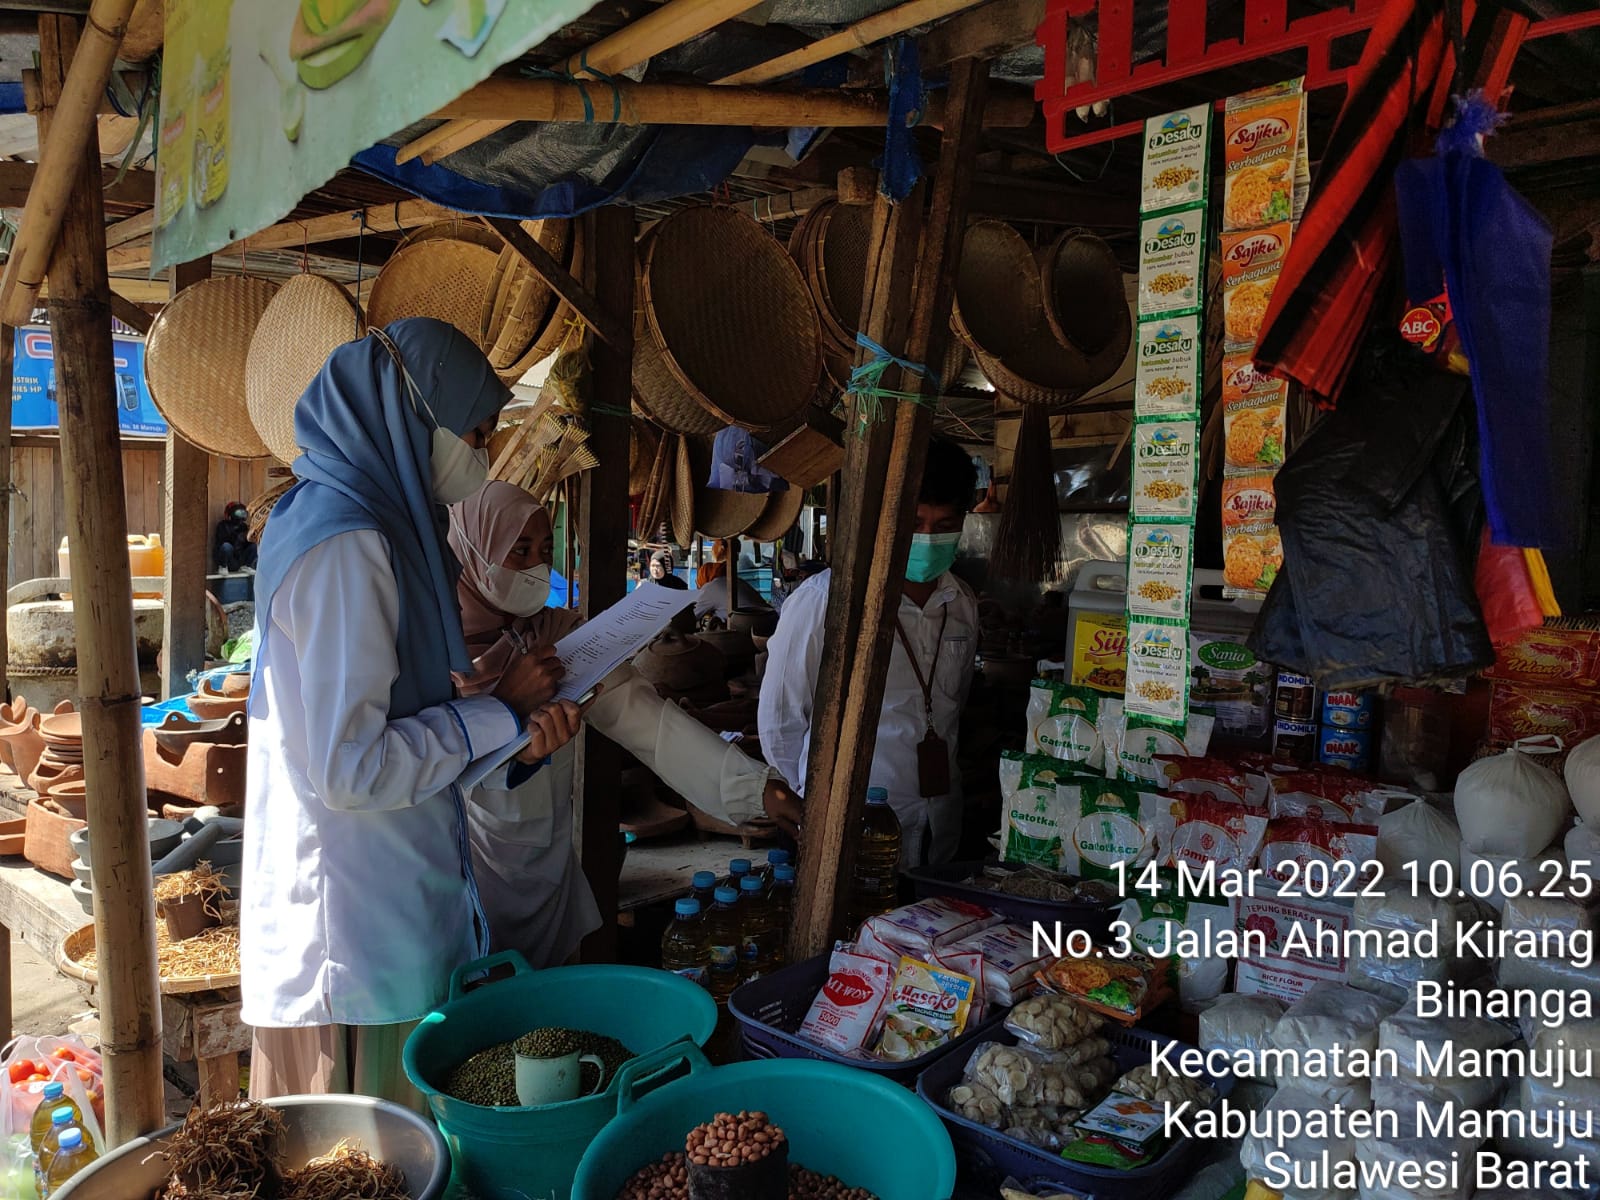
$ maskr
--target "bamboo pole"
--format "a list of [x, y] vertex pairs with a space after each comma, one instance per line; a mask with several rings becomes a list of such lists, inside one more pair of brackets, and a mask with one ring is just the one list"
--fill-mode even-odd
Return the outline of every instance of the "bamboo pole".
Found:
[[[58, 241], [49, 263], [51, 325], [56, 350], [67, 529], [71, 540], [75, 628], [89, 806], [88, 829], [96, 851], [93, 884], [107, 1102], [107, 1141], [113, 1147], [164, 1124], [162, 1032], [140, 725], [140, 682], [135, 652], [130, 573], [124, 538], [125, 510], [101, 196], [95, 184], [101, 170], [90, 146], [78, 146]], [[44, 105], [39, 119], [48, 145], [52, 108], [69, 73], [77, 78], [75, 23], [54, 15], [39, 18]]]
[[[695, 84], [571, 83], [555, 80], [492, 77], [437, 110], [433, 116], [544, 122], [706, 125], [778, 128], [794, 126], [875, 127], [884, 125], [890, 115], [885, 93], [828, 89], [793, 90], [719, 87]], [[982, 114], [985, 127], [1024, 128], [1035, 118], [1032, 96], [1021, 94], [996, 96]], [[944, 124], [944, 96], [929, 95], [923, 123], [936, 128]]]
[[[846, 452], [868, 459], [870, 489], [854, 476], [847, 457], [829, 600], [829, 616], [816, 694], [806, 786], [806, 844], [801, 858], [800, 895], [791, 932], [791, 954], [801, 957], [823, 952], [841, 927], [846, 910], [858, 826], [870, 775], [917, 492], [931, 429], [932, 412], [919, 403], [900, 401], [892, 429], [884, 422], [872, 427]], [[897, 272], [901, 255], [916, 259], [916, 283], [898, 330], [882, 318], [881, 305], [899, 300], [894, 289], [879, 282], [873, 287], [871, 317], [898, 340], [881, 342], [912, 362], [940, 362], [947, 337], [954, 273], [966, 224], [966, 208], [987, 88], [988, 62], [961, 60], [952, 69], [950, 87], [951, 124], [942, 142], [926, 226], [919, 241], [885, 247]], [[925, 392], [929, 384], [921, 377], [896, 368], [901, 392]], [[920, 216], [920, 190], [895, 211], [915, 207]], [[863, 491], [870, 491], [878, 503], [863, 503]]]
[[0, 287], [0, 318], [13, 325], [27, 323], [72, 199], [71, 192], [85, 151], [92, 148], [100, 99], [110, 75], [134, 0], [93, 0], [86, 23], [79, 53], [75, 54], [55, 104], [50, 136], [41, 132], [40, 168], [30, 192]]
[[[761, 0], [671, 0], [566, 60], [563, 72], [577, 79], [619, 75], [753, 7]], [[421, 155], [426, 166], [494, 133], [512, 122], [508, 120], [476, 120], [468, 119], [451, 120], [400, 148], [395, 158], [399, 164]]]
[[716, 85], [750, 85], [770, 82], [852, 50], [863, 48], [917, 26], [932, 22], [972, 7], [981, 0], [908, 0], [908, 2], [860, 20], [845, 29], [782, 56], [715, 80]]
[[[0, 529], [6, 532], [6, 550], [0, 557], [0, 597], [6, 596], [9, 588], [10, 528], [10, 502], [12, 486], [12, 409], [15, 337], [12, 326], [0, 324], [0, 468]], [[14, 1009], [12, 987], [11, 930], [0, 924], [0, 990], [0, 1035], [8, 1042], [13, 1034]], [[11, 700], [8, 675], [9, 649], [5, 621], [0, 619], [0, 699]]]

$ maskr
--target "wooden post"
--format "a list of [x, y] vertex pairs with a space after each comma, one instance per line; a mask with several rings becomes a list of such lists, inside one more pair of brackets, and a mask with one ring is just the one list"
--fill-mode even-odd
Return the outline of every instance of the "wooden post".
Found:
[[[597, 467], [583, 473], [577, 534], [580, 544], [578, 584], [585, 617], [592, 617], [625, 596], [629, 523], [628, 468], [632, 353], [592, 337], [590, 344], [593, 368], [590, 408], [591, 445], [599, 460]], [[583, 943], [582, 958], [591, 961], [615, 961], [619, 871], [620, 751], [614, 743], [586, 725], [573, 787], [581, 800], [575, 811], [575, 838], [583, 868], [605, 924]], [[589, 285], [599, 304], [613, 316], [633, 313], [634, 221], [632, 209], [606, 205], [590, 216]]]
[[[188, 674], [204, 667], [207, 636], [206, 580], [210, 545], [208, 489], [210, 455], [170, 429], [165, 439], [163, 543], [165, 547], [163, 637], [161, 688], [163, 699], [189, 693]], [[171, 295], [175, 297], [182, 289], [211, 275], [210, 257], [175, 266], [171, 273]]]
[[[48, 266], [50, 314], [57, 370], [67, 528], [71, 540], [75, 628], [89, 806], [88, 828], [96, 853], [93, 883], [107, 1097], [107, 1140], [113, 1147], [164, 1124], [161, 1014], [157, 981], [155, 924], [140, 727], [140, 688], [134, 636], [130, 570], [124, 538], [124, 496], [101, 195], [98, 156], [90, 146], [80, 157], [59, 239]], [[77, 42], [76, 25], [69, 17], [45, 15], [39, 19], [43, 108], [40, 117], [42, 138]]]
[[[791, 942], [792, 959], [820, 954], [841, 930], [856, 845], [854, 836], [869, 779], [916, 497], [933, 416], [923, 405], [901, 401], [892, 421], [872, 425], [859, 435], [852, 410], [837, 512], [830, 519], [832, 570], [825, 641], [814, 704], [806, 788], [805, 841]], [[893, 209], [879, 199], [874, 218], [875, 265], [870, 272], [868, 336], [911, 362], [940, 362], [948, 327], [954, 272], [964, 232], [973, 160], [987, 86], [988, 63], [963, 60], [952, 68], [947, 110], [951, 118], [942, 142], [925, 232], [922, 227], [921, 190]], [[927, 392], [930, 387], [919, 377], [897, 369], [896, 391]]]

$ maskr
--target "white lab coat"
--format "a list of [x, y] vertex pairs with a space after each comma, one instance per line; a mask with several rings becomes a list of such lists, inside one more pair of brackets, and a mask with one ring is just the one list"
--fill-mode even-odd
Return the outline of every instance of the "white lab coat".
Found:
[[272, 602], [250, 699], [241, 922], [242, 1020], [251, 1026], [377, 1025], [417, 1020], [444, 999], [451, 970], [474, 957], [480, 946], [463, 870], [463, 825], [453, 783], [470, 760], [511, 743], [520, 733], [520, 722], [508, 706], [488, 695], [444, 703], [402, 720], [388, 719], [389, 690], [397, 675], [398, 590], [385, 539], [375, 530], [338, 533], [311, 550], [289, 569]]
[[[570, 743], [514, 791], [484, 787], [474, 793], [468, 812], [475, 871], [490, 926], [494, 950], [517, 949], [537, 968], [565, 962], [586, 934], [598, 927], [601, 918], [573, 848], [573, 767], [576, 743]], [[719, 738], [677, 706], [662, 700], [646, 680], [626, 665], [607, 678], [605, 688], [586, 714], [586, 722], [634, 755], [669, 786], [706, 812], [736, 825], [764, 814], [762, 792], [775, 771]]]
[[[898, 614], [926, 678], [933, 659], [945, 610], [949, 610], [932, 685], [934, 729], [949, 747], [952, 791], [943, 797], [925, 798], [920, 795], [916, 751], [927, 730], [922, 689], [898, 635], [893, 640], [870, 780], [871, 786], [884, 787], [902, 828], [902, 865], [949, 861], [959, 844], [962, 801], [956, 759], [960, 714], [972, 682], [978, 638], [977, 601], [970, 589], [954, 575], [945, 573], [924, 607], [902, 596]], [[768, 646], [768, 662], [760, 693], [758, 719], [762, 748], [771, 764], [803, 793], [810, 740], [811, 711], [821, 657], [831, 570], [806, 579], [784, 602], [777, 629]]]

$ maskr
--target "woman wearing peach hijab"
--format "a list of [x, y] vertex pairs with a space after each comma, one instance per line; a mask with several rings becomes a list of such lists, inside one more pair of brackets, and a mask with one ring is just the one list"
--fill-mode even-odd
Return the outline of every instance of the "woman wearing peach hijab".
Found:
[[[538, 768], [514, 766], [501, 786], [480, 788], [468, 806], [469, 833], [476, 877], [495, 950], [516, 949], [537, 968], [564, 962], [601, 919], [572, 847], [573, 748], [569, 743]], [[527, 492], [497, 480], [451, 509], [449, 544], [463, 568], [457, 587], [463, 627], [477, 674], [462, 683], [463, 694], [491, 691], [510, 664], [526, 653], [553, 660], [553, 644], [582, 622], [576, 611], [547, 607], [553, 546], [550, 516]], [[658, 695], [630, 666], [611, 674], [584, 718], [702, 810], [735, 824], [766, 814], [793, 834], [800, 801], [770, 768], [744, 754]]]

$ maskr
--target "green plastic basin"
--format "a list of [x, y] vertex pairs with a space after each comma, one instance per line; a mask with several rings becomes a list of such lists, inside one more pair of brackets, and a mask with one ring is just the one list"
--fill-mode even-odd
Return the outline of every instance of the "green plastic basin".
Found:
[[671, 1152], [683, 1150], [686, 1133], [719, 1112], [762, 1110], [785, 1131], [790, 1143], [790, 1161], [870, 1191], [882, 1200], [948, 1200], [955, 1186], [955, 1157], [949, 1134], [932, 1109], [905, 1088], [848, 1067], [816, 1061], [781, 1058], [712, 1068], [698, 1050], [685, 1045], [672, 1052], [690, 1065], [690, 1074], [664, 1083], [646, 1077], [653, 1068], [628, 1064], [618, 1073], [617, 1116], [587, 1147], [572, 1192], [573, 1200], [612, 1200], [635, 1171]]
[[[473, 1105], [441, 1091], [452, 1069], [481, 1049], [515, 1039], [534, 1028], [557, 1026], [584, 1030], [616, 1038], [641, 1057], [630, 1063], [636, 1078], [682, 1058], [679, 1044], [704, 1044], [716, 1028], [716, 1005], [704, 989], [672, 972], [613, 965], [559, 967], [534, 971], [520, 955], [509, 951], [463, 966], [452, 975], [449, 1000], [421, 1022], [404, 1046], [403, 1065], [410, 1082], [422, 1092], [452, 1155], [456, 1182], [478, 1200], [567, 1200], [579, 1161], [591, 1140], [616, 1113], [619, 1072], [600, 1093], [569, 1102], [535, 1107]], [[505, 964], [513, 968], [512, 977], [467, 990], [467, 981]]]

